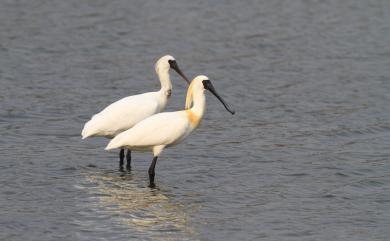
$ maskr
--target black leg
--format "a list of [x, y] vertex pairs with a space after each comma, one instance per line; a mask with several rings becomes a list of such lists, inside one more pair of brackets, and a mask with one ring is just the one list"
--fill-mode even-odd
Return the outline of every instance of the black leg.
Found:
[[119, 163], [119, 169], [121, 170], [123, 169], [124, 161], [124, 149], [121, 149], [119, 155], [120, 160]]
[[131, 150], [129, 149], [127, 151], [127, 156], [126, 154], [127, 163], [126, 168], [129, 172], [131, 169]]
[[155, 168], [157, 160], [158, 157], [156, 155], [153, 159], [153, 160], [150, 166], [148, 171], [150, 183], [149, 187], [155, 187], [154, 179], [155, 175]]

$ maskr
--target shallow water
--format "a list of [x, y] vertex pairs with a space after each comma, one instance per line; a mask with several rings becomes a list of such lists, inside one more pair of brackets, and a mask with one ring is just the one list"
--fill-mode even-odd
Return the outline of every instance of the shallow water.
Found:
[[[0, 240], [298, 240], [388, 240], [390, 221], [390, 27], [390, 1], [310, 1], [186, 1], [86, 1], [2, 0], [0, 4], [0, 132], [0, 229]], [[215, 98], [209, 95], [206, 115], [200, 128], [179, 146], [165, 150], [157, 165], [157, 190], [147, 188], [147, 169], [151, 159], [151, 154], [134, 153], [132, 173], [119, 173], [117, 153], [103, 151], [107, 139], [79, 139], [84, 121], [108, 104], [127, 95], [158, 89], [159, 85], [153, 70], [154, 61], [166, 52], [174, 55], [184, 72], [191, 77], [200, 74], [208, 75], [217, 89], [236, 110], [237, 114], [232, 117]], [[185, 84], [176, 74], [172, 74], [174, 89], [168, 110], [179, 110], [184, 106]]]

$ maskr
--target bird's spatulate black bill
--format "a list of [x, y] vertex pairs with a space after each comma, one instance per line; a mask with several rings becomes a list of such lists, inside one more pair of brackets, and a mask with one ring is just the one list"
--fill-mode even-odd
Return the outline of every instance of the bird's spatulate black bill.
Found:
[[188, 84], [190, 84], [190, 80], [186, 77], [180, 69], [176, 61], [174, 60], [170, 60], [168, 61], [169, 63], [171, 68], [175, 70], [183, 79], [185, 79]]
[[203, 82], [204, 88], [210, 91], [213, 95], [217, 97], [224, 106], [228, 112], [229, 111], [233, 116], [235, 113], [236, 112], [229, 107], [229, 106], [216, 91], [210, 80], [204, 80]]

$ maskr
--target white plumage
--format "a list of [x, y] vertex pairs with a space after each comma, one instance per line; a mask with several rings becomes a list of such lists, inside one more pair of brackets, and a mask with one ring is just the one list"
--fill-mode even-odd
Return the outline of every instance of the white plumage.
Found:
[[227, 110], [233, 114], [234, 113], [217, 93], [209, 80], [207, 76], [201, 75], [195, 78], [191, 83], [187, 92], [186, 105], [186, 110], [172, 112], [160, 113], [149, 117], [135, 125], [134, 127], [119, 134], [109, 142], [105, 150], [110, 150], [116, 148], [127, 148], [131, 150], [146, 151], [153, 151], [154, 158], [149, 170], [150, 185], [154, 187], [154, 166], [155, 168], [157, 158], [165, 147], [168, 147], [179, 143], [195, 129], [197, 128], [204, 114], [206, 101], [204, 93], [205, 89], [210, 90], [224, 105]]
[[124, 131], [130, 128], [143, 119], [161, 111], [165, 108], [166, 102], [159, 92], [150, 92], [148, 93], [126, 97], [111, 104], [99, 113], [95, 115], [86, 123], [82, 132], [82, 138], [84, 139], [91, 136], [101, 136], [111, 138]]
[[161, 112], [165, 107], [171, 94], [172, 86], [169, 75], [169, 70], [172, 66], [187, 82], [189, 82], [179, 69], [174, 58], [169, 55], [165, 55], [156, 62], [155, 69], [161, 83], [161, 88], [159, 91], [146, 93], [132, 96], [126, 97], [111, 104], [97, 114], [94, 115], [85, 125], [81, 133], [83, 139], [93, 136], [101, 136], [111, 138], [115, 136], [121, 132], [130, 128], [140, 121], [154, 114]]
[[128, 130], [123, 132], [110, 141], [110, 142], [106, 148], [106, 150], [122, 147], [134, 150], [145, 151], [150, 150], [154, 150], [154, 155], [157, 156], [160, 154], [160, 147], [156, 151], [152, 148], [159, 146], [163, 147], [175, 144], [181, 139], [187, 135], [193, 130], [187, 116], [186, 111], [179, 111], [175, 112], [160, 113], [147, 118]]

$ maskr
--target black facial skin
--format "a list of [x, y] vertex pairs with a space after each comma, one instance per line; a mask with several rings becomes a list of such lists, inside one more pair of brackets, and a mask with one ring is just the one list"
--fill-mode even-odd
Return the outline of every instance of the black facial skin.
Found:
[[171, 68], [175, 70], [182, 78], [186, 80], [186, 81], [189, 85], [190, 83], [189, 79], [185, 76], [178, 66], [177, 62], [174, 60], [168, 60], [168, 62]]
[[228, 112], [229, 111], [233, 116], [235, 113], [235, 111], [231, 109], [228, 105], [216, 91], [212, 84], [210, 80], [203, 80], [202, 82], [205, 89], [209, 90], [213, 95], [217, 97], [224, 106]]

